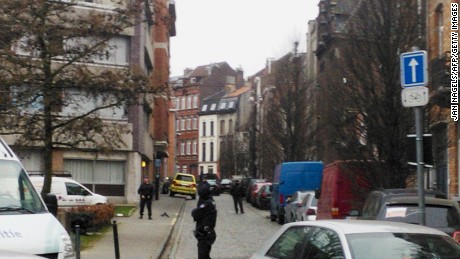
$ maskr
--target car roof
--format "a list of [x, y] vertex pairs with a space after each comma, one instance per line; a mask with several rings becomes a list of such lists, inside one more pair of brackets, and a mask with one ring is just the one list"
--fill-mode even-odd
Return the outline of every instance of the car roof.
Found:
[[367, 233], [391, 232], [394, 233], [420, 233], [442, 235], [448, 235], [443, 232], [429, 227], [417, 225], [406, 223], [386, 221], [372, 220], [319, 220], [315, 221], [307, 221], [288, 223], [282, 227], [301, 226], [312, 226], [325, 227], [333, 229], [344, 234]]
[[[418, 204], [420, 199], [416, 196], [396, 196], [394, 197], [390, 197], [386, 200], [385, 204]], [[437, 198], [429, 197], [425, 197], [425, 204], [432, 205], [453, 206], [455, 206], [455, 201], [449, 199]]]
[[[393, 189], [385, 189], [373, 190], [372, 192], [376, 193], [380, 193], [384, 195], [385, 196], [409, 195], [417, 195], [418, 193], [418, 189], [414, 188], [401, 188], [397, 189], [395, 188]], [[424, 190], [425, 195], [432, 196], [439, 198], [447, 198], [446, 196], [443, 192], [436, 190]]]

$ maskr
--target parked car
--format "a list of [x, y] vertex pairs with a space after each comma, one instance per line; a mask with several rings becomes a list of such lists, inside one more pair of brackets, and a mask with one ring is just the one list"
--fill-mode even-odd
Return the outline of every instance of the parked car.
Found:
[[210, 187], [211, 195], [215, 195], [218, 196], [221, 194], [221, 188], [218, 182], [216, 181], [218, 180], [212, 179], [208, 179], [207, 182], [209, 183]]
[[[108, 198], [102, 195], [93, 192], [84, 186], [80, 183], [72, 179], [65, 177], [61, 177], [53, 176], [52, 178], [51, 189], [50, 193], [56, 195], [57, 201], [59, 207], [71, 207], [83, 205], [89, 205], [104, 204], [108, 203]], [[44, 176], [32, 175], [30, 178], [32, 183], [39, 193], [40, 193], [43, 188], [44, 182]]]
[[250, 197], [250, 201], [251, 205], [255, 207], [257, 206], [256, 201], [258, 193], [261, 187], [267, 183], [268, 182], [257, 182], [253, 184], [252, 184], [251, 188]]
[[272, 183], [265, 183], [260, 189], [257, 195], [256, 204], [259, 209], [266, 210], [270, 209], [270, 205], [271, 193]]
[[297, 210], [296, 217], [296, 221], [307, 221], [316, 220], [317, 206], [318, 200], [315, 196], [315, 193], [310, 192], [304, 197], [301, 203], [299, 208]]
[[313, 191], [319, 189], [321, 185], [323, 173], [323, 163], [316, 161], [299, 161], [297, 162], [287, 162], [279, 164], [275, 167], [272, 193], [270, 211], [270, 218], [272, 221], [276, 221], [280, 224], [284, 224], [284, 207], [286, 204], [286, 200], [288, 196], [292, 196], [295, 191], [304, 190], [309, 190]]
[[[247, 183], [246, 196], [246, 201], [249, 203], [251, 203], [251, 192], [253, 187], [252, 186], [257, 183], [263, 183], [268, 181], [266, 179], [250, 178], [249, 179]], [[244, 186], [246, 186], [244, 182], [241, 184]]]
[[[369, 193], [366, 198], [364, 203], [362, 212], [360, 214], [363, 219], [375, 219], [381, 207], [390, 200], [397, 197], [418, 197], [418, 190], [414, 188], [403, 188], [399, 189], [384, 189], [374, 190]], [[443, 193], [436, 190], [424, 190], [425, 197], [429, 197], [440, 198], [446, 199], [448, 197]]]
[[397, 222], [350, 220], [318, 220], [316, 221], [305, 221], [286, 224], [279, 229], [275, 234], [265, 241], [261, 247], [252, 255], [251, 259], [274, 258], [345, 258], [353, 259], [370, 258], [376, 259], [399, 258], [433, 258], [452, 259], [460, 258], [460, 244], [443, 232], [429, 227]]
[[220, 181], [220, 185], [222, 193], [226, 192], [229, 193], [232, 187], [232, 181], [229, 179], [223, 179]]
[[285, 218], [284, 216], [285, 223], [295, 222], [296, 220], [297, 211], [300, 207], [303, 199], [307, 194], [313, 194], [314, 196], [314, 191], [296, 191], [292, 196], [288, 198], [288, 202], [284, 208], [285, 214]]
[[170, 195], [171, 197], [175, 195], [175, 194], [190, 195], [192, 199], [196, 199], [196, 181], [194, 175], [190, 174], [181, 173], [177, 173], [174, 178], [171, 184], [170, 189]]
[[[366, 207], [361, 218], [369, 220], [382, 220], [403, 222], [415, 224], [419, 224], [419, 218], [420, 214], [419, 205], [419, 200], [417, 196], [400, 196], [386, 199], [385, 203], [381, 204], [376, 215], [370, 211], [376, 211], [369, 206]], [[460, 208], [457, 202], [449, 199], [429, 197], [425, 197], [425, 210], [426, 226], [434, 228], [444, 232], [454, 237], [454, 235], [460, 235]]]

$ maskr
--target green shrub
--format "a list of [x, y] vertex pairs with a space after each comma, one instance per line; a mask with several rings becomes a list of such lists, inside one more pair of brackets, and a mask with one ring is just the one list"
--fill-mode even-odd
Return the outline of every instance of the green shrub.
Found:
[[72, 230], [75, 231], [75, 225], [80, 225], [80, 230], [82, 234], [86, 233], [89, 230], [99, 230], [102, 226], [109, 225], [111, 220], [114, 216], [115, 207], [111, 204], [97, 204], [99, 205], [81, 206], [73, 207], [68, 211], [71, 224]]

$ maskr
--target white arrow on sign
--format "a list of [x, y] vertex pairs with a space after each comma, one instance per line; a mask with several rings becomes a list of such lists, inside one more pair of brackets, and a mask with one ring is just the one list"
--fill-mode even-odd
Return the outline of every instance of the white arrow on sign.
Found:
[[416, 66], [420, 65], [419, 64], [416, 60], [415, 58], [412, 58], [410, 62], [409, 61], [409, 66], [410, 66], [412, 70], [411, 69], [412, 73], [412, 82], [416, 82]]

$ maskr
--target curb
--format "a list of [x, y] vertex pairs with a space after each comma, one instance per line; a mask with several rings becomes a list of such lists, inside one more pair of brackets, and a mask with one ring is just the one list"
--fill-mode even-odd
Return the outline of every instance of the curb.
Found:
[[186, 201], [187, 201], [185, 197], [182, 201], [182, 205], [181, 206], [177, 217], [169, 233], [167, 239], [166, 237], [164, 244], [163, 242], [162, 248], [157, 258], [162, 258], [164, 255], [165, 257], [166, 248], [170, 246], [172, 239], [173, 234], [177, 224], [179, 217], [184, 214], [183, 213], [185, 209]]

